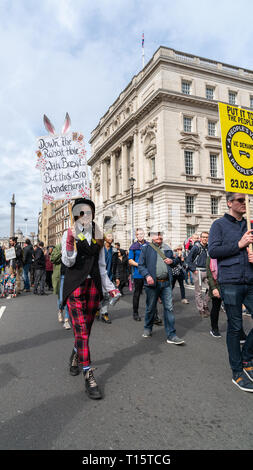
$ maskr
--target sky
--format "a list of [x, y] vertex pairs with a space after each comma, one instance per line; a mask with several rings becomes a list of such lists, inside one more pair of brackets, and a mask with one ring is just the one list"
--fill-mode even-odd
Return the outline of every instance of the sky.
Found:
[[249, 19], [253, 17], [253, 2], [249, 0], [215, 0], [211, 2], [206, 0], [155, 0], [80, 0], [0, 0], [0, 108], [2, 117], [0, 123], [0, 236], [8, 236], [10, 231], [10, 201], [14, 192], [16, 201], [16, 217], [15, 228], [26, 232], [37, 231], [38, 214], [41, 209], [41, 182], [39, 170], [35, 168], [37, 136], [47, 135], [43, 122], [43, 114], [47, 115], [52, 122], [57, 132], [61, 131], [66, 112], [70, 115], [73, 131], [82, 132], [85, 136], [87, 155], [90, 156], [89, 140], [91, 133], [107, 110], [131, 80], [142, 69], [142, 52], [141, 41], [143, 31], [145, 36], [145, 62], [147, 63], [160, 46], [166, 46], [174, 49], [253, 70], [252, 41], [252, 28]]

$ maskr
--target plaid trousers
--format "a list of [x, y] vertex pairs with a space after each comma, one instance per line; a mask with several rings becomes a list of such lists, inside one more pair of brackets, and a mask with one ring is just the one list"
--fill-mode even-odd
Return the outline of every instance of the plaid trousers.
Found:
[[100, 299], [99, 292], [94, 282], [90, 277], [88, 279], [71, 293], [67, 300], [67, 304], [72, 324], [75, 340], [75, 345], [78, 354], [80, 365], [84, 367], [90, 365], [90, 359], [89, 338], [96, 311], [98, 310]]

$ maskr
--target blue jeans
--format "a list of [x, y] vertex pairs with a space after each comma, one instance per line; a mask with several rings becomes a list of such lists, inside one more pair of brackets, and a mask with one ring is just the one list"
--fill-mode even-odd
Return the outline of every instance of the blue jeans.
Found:
[[28, 263], [23, 266], [23, 273], [24, 285], [24, 289], [30, 290], [28, 289], [30, 289], [30, 285], [29, 274], [31, 263]]
[[[64, 275], [61, 275], [60, 280], [60, 289], [58, 299], [58, 307], [61, 311], [62, 307], [63, 288], [64, 282]], [[69, 319], [69, 314], [67, 304], [65, 307], [65, 320]]]
[[229, 284], [221, 284], [220, 286], [222, 299], [224, 303], [228, 321], [227, 332], [227, 346], [230, 365], [234, 376], [242, 372], [243, 368], [242, 361], [249, 361], [253, 360], [253, 327], [247, 337], [247, 339], [241, 351], [240, 342], [241, 332], [243, 324], [242, 317], [242, 304], [244, 304], [249, 311], [253, 313], [253, 285], [241, 284], [243, 285]]
[[164, 310], [164, 325], [167, 337], [171, 339], [175, 336], [176, 332], [175, 327], [175, 318], [173, 313], [172, 294], [172, 289], [170, 285], [169, 281], [161, 282], [157, 281], [156, 287], [145, 286], [146, 298], [146, 308], [144, 326], [144, 330], [147, 332], [151, 332], [152, 330], [154, 319], [155, 318], [157, 302], [159, 297], [161, 298]]
[[188, 285], [188, 272], [190, 276], [190, 283], [193, 284], [194, 282], [193, 275], [190, 269], [188, 268], [187, 267], [185, 274], [185, 281]]

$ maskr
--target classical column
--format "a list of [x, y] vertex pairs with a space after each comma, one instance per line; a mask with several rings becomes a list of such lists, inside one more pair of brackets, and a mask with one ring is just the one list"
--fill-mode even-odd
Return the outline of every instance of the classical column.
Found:
[[128, 191], [127, 190], [129, 186], [128, 181], [128, 170], [127, 151], [127, 144], [124, 142], [123, 141], [121, 148], [122, 162], [122, 195], [124, 195], [124, 191]]
[[101, 164], [101, 175], [102, 193], [102, 202], [106, 201], [108, 198], [108, 180], [107, 169], [108, 165], [106, 160], [103, 160]]
[[10, 233], [10, 237], [11, 237], [15, 235], [15, 207], [16, 203], [15, 200], [15, 196], [13, 193], [12, 200], [10, 203], [11, 207], [11, 216]]
[[116, 157], [115, 152], [112, 152], [111, 157], [111, 180], [110, 193], [110, 197], [114, 197], [116, 194]]
[[[138, 131], [139, 130], [135, 129], [133, 135], [133, 174], [136, 180], [136, 187], [139, 188], [140, 188], [139, 174], [139, 161], [138, 142]], [[142, 166], [142, 170], [143, 172], [143, 168]]]

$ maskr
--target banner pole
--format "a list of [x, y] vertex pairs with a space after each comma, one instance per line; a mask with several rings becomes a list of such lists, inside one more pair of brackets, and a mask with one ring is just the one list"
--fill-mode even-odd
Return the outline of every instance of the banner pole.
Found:
[[[72, 206], [70, 202], [68, 204], [68, 208], [71, 224], [72, 227], [74, 224], [74, 222], [72, 210]], [[74, 250], [77, 251], [76, 242], [75, 238], [74, 241]]]
[[[251, 230], [251, 224], [250, 213], [249, 196], [247, 193], [245, 196], [246, 209], [247, 225], [247, 230]], [[249, 252], [252, 253], [253, 249], [252, 242], [249, 246]]]

